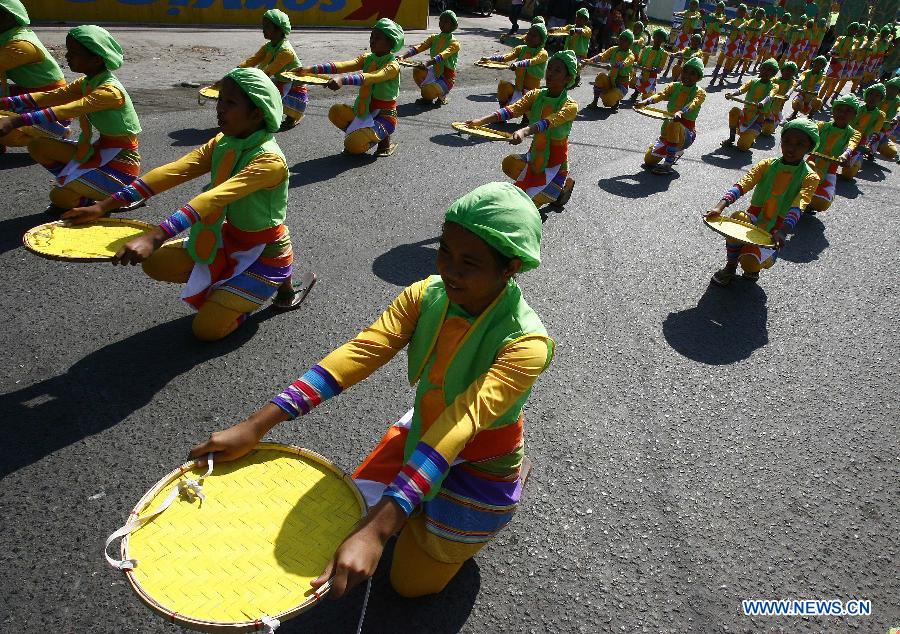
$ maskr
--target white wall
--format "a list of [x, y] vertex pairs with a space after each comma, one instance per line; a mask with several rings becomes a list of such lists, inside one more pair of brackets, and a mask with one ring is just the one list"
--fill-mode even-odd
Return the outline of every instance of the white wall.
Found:
[[673, 12], [685, 10], [686, 0], [649, 0], [647, 7], [647, 13], [649, 18], [671, 22]]

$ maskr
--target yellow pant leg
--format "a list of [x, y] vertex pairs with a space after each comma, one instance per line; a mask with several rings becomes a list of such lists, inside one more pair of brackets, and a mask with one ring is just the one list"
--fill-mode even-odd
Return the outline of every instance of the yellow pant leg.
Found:
[[442, 97], [442, 92], [440, 88], [437, 84], [432, 83], [421, 87], [420, 90], [421, 94], [424, 99], [432, 101]]
[[840, 177], [845, 180], [853, 180], [860, 169], [861, 165], [858, 163], [855, 164], [848, 167], [843, 167], [840, 173]]
[[501, 81], [498, 83], [497, 94], [497, 98], [498, 102], [504, 105], [510, 101], [515, 91], [515, 87], [511, 82]]
[[703, 53], [702, 56], [704, 64], [704, 66], [708, 65], [710, 57], [710, 53]]
[[810, 106], [810, 114], [814, 114], [818, 112], [822, 107], [823, 101], [818, 97], [813, 97]]
[[355, 113], [351, 107], [344, 104], [334, 104], [329, 110], [329, 120], [337, 127], [342, 130], [344, 130], [348, 127], [355, 117]]
[[676, 144], [680, 147], [684, 145], [686, 138], [686, 127], [675, 121], [671, 120], [664, 122], [661, 131], [661, 135], [664, 141]]
[[37, 134], [32, 126], [26, 126], [12, 131], [7, 135], [0, 137], [0, 145], [11, 147], [24, 147], [28, 146], [31, 140], [35, 138]]
[[413, 68], [413, 78], [416, 84], [416, 85], [420, 86], [427, 76], [429, 70], [422, 68]]
[[644, 164], [650, 166], [658, 164], [663, 158], [653, 153], [653, 146], [650, 146], [645, 153], [644, 158]]
[[898, 154], [895, 144], [889, 139], [882, 142], [878, 147], [878, 152], [883, 156], [887, 158], [892, 160], [896, 158]]
[[79, 206], [83, 205], [83, 199], [98, 201], [107, 198], [108, 194], [95, 189], [83, 183], [75, 181], [67, 184], [61, 187], [54, 187], [50, 192], [49, 197], [53, 205], [60, 208], [70, 209]]
[[809, 205], [810, 209], [817, 212], [823, 212], [830, 208], [832, 201], [828, 201], [820, 197], [813, 197]]
[[679, 62], [673, 67], [672, 72], [672, 81], [678, 81], [682, 70], [682, 64]]
[[344, 143], [345, 151], [350, 154], [361, 154], [366, 152], [375, 144], [379, 143], [380, 140], [374, 130], [368, 127], [359, 129], [345, 136]]
[[75, 145], [58, 140], [45, 137], [33, 137], [27, 145], [29, 153], [35, 161], [43, 165], [50, 165], [56, 163], [67, 163], [74, 158], [76, 147]]
[[725, 71], [728, 73], [732, 73], [738, 61], [737, 58], [727, 57], [725, 64]]
[[738, 149], [743, 150], [749, 150], [752, 146], [756, 139], [758, 135], [757, 131], [752, 130], [748, 130], [738, 136], [737, 144], [736, 145]]
[[823, 99], [827, 99], [833, 93], [837, 83], [837, 78], [826, 78], [824, 81], [819, 93], [819, 97]]
[[769, 135], [769, 136], [773, 135], [776, 127], [775, 121], [767, 121], [763, 124], [761, 133], [765, 135]]
[[616, 88], [610, 88], [602, 93], [601, 98], [604, 105], [609, 108], [616, 106], [623, 97], [624, 95]]
[[197, 313], [192, 323], [192, 330], [195, 337], [202, 341], [216, 341], [222, 339], [234, 331], [242, 322], [242, 317], [251, 313], [259, 307], [256, 303], [224, 290], [214, 290]]
[[[395, 591], [403, 597], [414, 598], [441, 592], [458, 572], [464, 563], [446, 563], [434, 559], [419, 546], [408, 524], [400, 533], [395, 545], [390, 572], [390, 582]], [[423, 516], [418, 516], [409, 520], [409, 522], [425, 521]]]
[[503, 172], [509, 177], [514, 180], [518, 180], [519, 176], [525, 168], [527, 164], [518, 154], [511, 154], [504, 158], [501, 165]]
[[726, 56], [724, 51], [722, 51], [718, 56], [716, 61], [716, 65], [718, 66], [722, 66], [725, 62], [726, 60]]
[[742, 112], [740, 108], [736, 107], [732, 107], [729, 113], [729, 128], [735, 129], [739, 126], [741, 119]]
[[155, 280], [174, 283], [186, 283], [194, 266], [194, 261], [183, 246], [184, 240], [170, 241], [163, 245], [141, 264], [146, 275]]

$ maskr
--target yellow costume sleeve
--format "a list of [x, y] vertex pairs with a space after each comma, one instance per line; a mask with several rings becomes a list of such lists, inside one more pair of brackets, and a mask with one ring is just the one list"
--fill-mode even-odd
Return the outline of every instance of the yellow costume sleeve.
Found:
[[752, 167], [740, 178], [736, 184], [741, 190], [743, 194], [747, 194], [758, 184], [769, 168], [775, 158], [770, 158], [759, 162]]
[[81, 98], [81, 84], [85, 77], [81, 77], [63, 87], [50, 91], [35, 93], [31, 93], [30, 96], [40, 108], [46, 108], [65, 104]]
[[268, 65], [261, 69], [265, 73], [271, 77], [277, 74], [290, 63], [296, 60], [296, 56], [292, 50], [281, 50]]
[[[78, 98], [70, 102], [54, 106], [50, 108], [58, 120], [77, 118], [84, 114], [118, 108], [125, 104], [124, 94], [117, 88], [110, 85], [101, 85], [82, 98], [80, 88], [77, 93]], [[40, 100], [33, 95], [36, 102], [40, 105]]]
[[217, 135], [216, 137], [180, 158], [172, 162], [153, 169], [139, 178], [154, 194], [158, 194], [210, 172], [212, 163], [212, 153], [217, 140], [222, 135]]
[[20, 40], [13, 40], [0, 48], [0, 73], [28, 64], [39, 63], [44, 60], [43, 55], [39, 49], [29, 42]]
[[751, 86], [751, 80], [743, 84], [738, 90], [736, 94], [746, 94], [749, 90]]
[[331, 62], [331, 66], [333, 67], [333, 73], [336, 74], [362, 70], [364, 60], [366, 56], [365, 55], [361, 55], [355, 59], [339, 62]]
[[546, 366], [548, 351], [547, 341], [540, 337], [530, 337], [513, 342], [501, 351], [488, 371], [477, 379], [446, 408], [423, 435], [420, 441], [434, 448], [451, 464], [466, 445], [479, 432], [488, 428], [516, 402], [534, 383]]
[[670, 83], [660, 92], [654, 93], [649, 99], [649, 103], [657, 103], [664, 100], [668, 100], [670, 96], [674, 89], [675, 83]]
[[458, 41], [454, 39], [448, 46], [447, 48], [438, 53], [443, 56], [447, 56], [452, 55], [458, 53], [460, 49], [460, 45]]
[[805, 209], [810, 203], [818, 187], [820, 181], [820, 177], [815, 171], [811, 171], [804, 179], [798, 194], [791, 206], [801, 209]]
[[862, 142], [862, 133], [858, 130], [854, 129], [854, 131], [848, 143], [847, 148], [848, 152], [857, 148]]
[[266, 53], [265, 50], [265, 45], [258, 50], [258, 51], [237, 66], [242, 68], [255, 67], [262, 62], [265, 58]]
[[538, 88], [525, 93], [520, 99], [506, 106], [506, 108], [511, 114], [511, 118], [516, 118], [524, 115], [530, 112], [532, 106], [536, 98], [540, 91]]
[[430, 49], [431, 45], [433, 41], [436, 36], [432, 35], [428, 37], [421, 43], [412, 47], [416, 53], [420, 53], [426, 50]]
[[273, 188], [283, 182], [289, 176], [285, 161], [280, 156], [270, 153], [262, 153], [249, 162], [246, 166], [233, 176], [222, 183], [203, 192], [189, 201], [189, 205], [204, 219], [210, 214], [256, 191]]
[[573, 99], [568, 98], [561, 108], [546, 118], [550, 128], [554, 128], [568, 122], [574, 121], [577, 117], [578, 107], [577, 103]]
[[610, 58], [618, 47], [614, 46], [607, 49], [600, 54], [599, 59], [600, 62], [608, 62]]
[[699, 88], [693, 100], [683, 107], [688, 110], [692, 110], [700, 107], [705, 100], [707, 95], [706, 90]]
[[398, 295], [378, 319], [354, 338], [332, 352], [319, 362], [320, 366], [329, 372], [341, 387], [345, 390], [367, 377], [393, 358], [395, 354], [406, 346], [415, 330], [420, 314], [420, 304], [424, 291], [428, 284], [428, 278], [408, 286]]
[[362, 73], [363, 85], [369, 85], [381, 83], [390, 80], [394, 79], [400, 75], [400, 65], [395, 61], [389, 63], [379, 70], [370, 73], [366, 72]]

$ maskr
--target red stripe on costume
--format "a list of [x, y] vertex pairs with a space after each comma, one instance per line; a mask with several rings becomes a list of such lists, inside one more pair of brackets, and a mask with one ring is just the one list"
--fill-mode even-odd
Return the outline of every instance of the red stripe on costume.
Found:
[[391, 426], [385, 433], [378, 445], [365, 459], [353, 474], [353, 478], [374, 481], [389, 485], [395, 478], [404, 464], [403, 460], [406, 438], [409, 431], [405, 428]]
[[296, 381], [292, 385], [305, 394], [312, 403], [312, 406], [315, 406], [321, 403], [321, 399], [320, 395], [303, 381]]
[[459, 457], [469, 462], [479, 462], [502, 456], [511, 453], [523, 445], [524, 441], [524, 416], [522, 414], [515, 423], [498, 428], [484, 430], [478, 433], [466, 446], [460, 453]]

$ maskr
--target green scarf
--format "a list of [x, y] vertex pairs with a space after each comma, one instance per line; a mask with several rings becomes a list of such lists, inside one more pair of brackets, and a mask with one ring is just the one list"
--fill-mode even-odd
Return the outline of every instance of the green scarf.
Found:
[[64, 80], [64, 76], [58, 64], [33, 32], [27, 28], [23, 26], [10, 29], [0, 34], [0, 48], [13, 41], [25, 41], [30, 43], [42, 53], [44, 60], [40, 62], [11, 68], [4, 72], [0, 70], [0, 97], [10, 96], [7, 85], [7, 78], [26, 89], [41, 87]]
[[85, 78], [81, 85], [82, 96], [85, 96], [102, 85], [109, 85], [118, 89], [124, 97], [125, 103], [118, 108], [87, 113], [79, 118], [81, 130], [77, 143], [76, 158], [80, 164], [86, 162], [93, 154], [93, 148], [91, 144], [92, 128], [96, 128], [101, 135], [118, 136], [130, 135], [135, 136], [141, 132], [139, 121], [130, 97], [124, 87], [112, 73], [107, 70], [91, 78]]
[[[814, 151], [834, 157], [839, 157], [845, 150], [855, 130], [849, 125], [842, 129], [835, 126], [833, 122], [825, 122], [819, 132], [819, 142]], [[827, 172], [834, 164], [822, 158], [815, 158], [815, 171], [821, 175]], [[838, 131], [840, 134], [835, 140], [831, 147], [828, 147], [829, 139], [833, 131]]]
[[[455, 40], [453, 34], [441, 32], [434, 37], [430, 49], [430, 53], [432, 58], [448, 48]], [[435, 77], [441, 77], [445, 67], [455, 71], [458, 58], [458, 53], [454, 54], [442, 57], [442, 61], [433, 65]]]
[[[568, 122], [559, 126], [545, 130], [534, 135], [530, 148], [530, 154], [529, 169], [535, 174], [540, 174], [546, 167], [549, 159], [551, 140], [559, 140], [567, 138], [571, 130], [572, 122]], [[542, 88], [536, 98], [529, 112], [529, 121], [536, 122], [546, 118], [554, 113], [559, 111], [568, 98], [567, 90], [563, 90], [558, 97], [550, 97], [548, 88]]]
[[[667, 105], [667, 111], [672, 112], [679, 110], [691, 102], [696, 97], [699, 87], [696, 85], [692, 87], [687, 87], [679, 82], [675, 83]], [[697, 107], [689, 111], [682, 116], [689, 121], [695, 121], [701, 108]], [[685, 93], [689, 95], [682, 101], [680, 101], [680, 96]]]
[[287, 50], [292, 53], [292, 59], [282, 67], [271, 74], [271, 77], [277, 78], [280, 74], [301, 67], [294, 48], [285, 36], [277, 43], [267, 42], [263, 47], [266, 53], [266, 58], [256, 67], [263, 69], [273, 62], [282, 51]]
[[646, 68], [661, 69], [664, 57], [666, 53], [664, 49], [661, 48], [657, 50], [649, 46], [644, 48], [641, 54], [639, 64], [641, 67]]
[[[751, 200], [751, 205], [760, 209], [755, 226], [771, 232], [778, 218], [785, 218], [800, 190], [805, 177], [813, 171], [805, 161], [801, 161], [798, 165], [786, 165], [780, 157], [773, 161], [760, 181], [755, 187]], [[790, 172], [792, 176], [791, 181], [780, 196], [773, 196], [772, 191], [776, 177], [780, 172]], [[768, 210], [766, 203], [772, 199], [776, 200], [774, 210], [767, 214]]]
[[[539, 78], [543, 78], [546, 71], [546, 62], [539, 64], [532, 64], [526, 67], [517, 67], [515, 70], [515, 89], [520, 92], [524, 90], [524, 82], [526, 74]], [[531, 59], [544, 50], [542, 46], [533, 48], [524, 45], [516, 48], [516, 60], [521, 61], [527, 59]]]
[[[399, 74], [396, 78], [373, 85], [362, 85], [354, 104], [354, 111], [357, 118], [365, 119], [371, 111], [371, 102], [373, 98], [383, 101], [395, 101], [399, 93], [400, 79]], [[397, 59], [392, 52], [379, 57], [371, 52], [364, 58], [361, 72], [370, 73], [380, 70]]]

